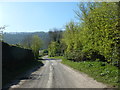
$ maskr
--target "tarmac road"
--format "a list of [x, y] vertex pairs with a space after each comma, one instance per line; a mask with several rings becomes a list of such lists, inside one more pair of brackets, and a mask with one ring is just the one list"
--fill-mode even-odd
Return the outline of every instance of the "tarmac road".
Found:
[[23, 79], [16, 85], [11, 86], [11, 88], [106, 88], [107, 86], [99, 82], [98, 82], [92, 78], [88, 77], [87, 75], [77, 71], [67, 66], [60, 63], [62, 61], [60, 60], [51, 60], [46, 58], [48, 57], [44, 57], [44, 61], [43, 59], [44, 66], [43, 66], [34, 72], [28, 77]]

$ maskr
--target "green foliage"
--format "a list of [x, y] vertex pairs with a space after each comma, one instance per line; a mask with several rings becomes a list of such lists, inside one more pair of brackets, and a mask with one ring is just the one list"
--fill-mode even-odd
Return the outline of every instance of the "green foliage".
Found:
[[70, 52], [66, 52], [65, 55], [66, 58], [73, 61], [78, 61], [76, 62], [81, 61], [85, 58], [84, 55], [85, 57], [84, 53], [80, 52], [82, 51], [79, 51], [75, 50], [77, 51], [74, 50]]
[[49, 31], [50, 41], [50, 43], [48, 49], [48, 55], [51, 56], [60, 56], [64, 54], [64, 52], [65, 48], [66, 48], [64, 43], [63, 42], [61, 38], [62, 38], [63, 31], [55, 29], [53, 30], [55, 31]]
[[[64, 55], [66, 59], [63, 58], [63, 59], [62, 63], [66, 64], [70, 66], [75, 69], [79, 70], [88, 74], [93, 77], [97, 80], [114, 86], [117, 87], [119, 84], [118, 76], [119, 76], [118, 70], [120, 70], [116, 67], [119, 67], [118, 63], [120, 59], [120, 22], [119, 24], [120, 20], [120, 1], [119, 3], [109, 2], [92, 2], [88, 3], [81, 3], [78, 5], [79, 9], [79, 10], [74, 12], [76, 13], [78, 19], [81, 21], [77, 23], [73, 21], [69, 22], [66, 26], [65, 30], [63, 34], [63, 38], [61, 40], [65, 47], [64, 50]], [[56, 56], [56, 52], [59, 50], [60, 52], [60, 48], [58, 47], [56, 42], [52, 42], [49, 48], [49, 55], [54, 56]]]
[[38, 60], [39, 52], [39, 51], [42, 45], [42, 42], [40, 38], [36, 35], [35, 34], [32, 38], [31, 48], [34, 54], [36, 60], [37, 58]]
[[51, 42], [51, 44], [49, 46], [48, 51], [48, 55], [51, 56], [59, 56], [60, 54], [60, 47], [58, 43], [56, 42]]
[[61, 30], [59, 30], [55, 28], [53, 30], [48, 32], [49, 34], [49, 42], [53, 41], [56, 42], [60, 43], [60, 38], [61, 40], [63, 31]]
[[[104, 57], [108, 60], [116, 59], [112, 57], [114, 57], [113, 53], [117, 51], [113, 48], [117, 47], [115, 45], [114, 39], [117, 37], [114, 35], [118, 34], [118, 31], [116, 29], [117, 18], [118, 18], [116, 10], [117, 8], [115, 4], [116, 3], [101, 3], [100, 7], [98, 7], [93, 10], [89, 12], [89, 16], [87, 17], [88, 19], [84, 22], [85, 24], [84, 31], [83, 31], [87, 37], [85, 37], [86, 40], [87, 38], [89, 42], [86, 43], [86, 41], [84, 46], [88, 48], [88, 49], [95, 48], [93, 49], [99, 51], [100, 54], [106, 56]], [[87, 45], [88, 43], [89, 47], [85, 45]], [[91, 23], [94, 22], [96, 23]]]
[[[120, 3], [106, 2], [102, 2], [98, 3], [94, 2], [95, 3], [81, 3], [77, 6], [79, 6], [79, 10], [75, 12], [77, 16], [80, 21], [79, 23], [76, 23], [72, 21], [67, 24], [65, 30], [64, 34], [63, 32], [63, 37], [62, 41], [65, 45], [66, 47], [64, 52], [65, 58], [63, 58], [62, 63], [70, 66], [73, 68], [83, 72], [89, 75], [94, 78], [98, 81], [102, 82], [106, 84], [112, 85], [113, 87], [117, 87], [120, 85], [119, 82], [118, 76], [119, 76], [118, 70], [120, 70], [116, 67], [119, 67], [118, 62], [120, 59], [120, 34], [120, 30], [119, 17], [120, 15], [118, 10], [120, 10]], [[55, 47], [55, 44], [53, 44], [53, 47]], [[57, 49], [58, 48], [54, 49], [57, 50]]]
[[66, 58], [78, 61], [78, 59], [83, 58], [81, 57], [83, 53], [81, 52], [82, 48], [82, 46], [79, 36], [80, 31], [79, 30], [80, 28], [77, 23], [76, 23], [72, 21], [66, 25], [66, 30], [63, 35], [63, 42], [65, 43], [66, 47], [65, 56]]
[[61, 56], [56, 56], [52, 57], [47, 57], [50, 59], [63, 59], [65, 57]]
[[[66, 46], [65, 55], [68, 58], [66, 59], [71, 59], [77, 61], [86, 60], [86, 59], [94, 61], [97, 60], [106, 61], [107, 59], [107, 62], [113, 64], [119, 60], [119, 49], [120, 35], [120, 31], [117, 27], [119, 19], [118, 17], [118, 13], [117, 8], [118, 10], [118, 5], [117, 3], [109, 2], [110, 3], [103, 2], [99, 3], [93, 2], [95, 3], [82, 3], [78, 5], [79, 9], [78, 11], [75, 11], [76, 14], [81, 23], [76, 23], [72, 21], [66, 25], [66, 29], [63, 36], [63, 40]], [[118, 62], [117, 65], [118, 67]]]

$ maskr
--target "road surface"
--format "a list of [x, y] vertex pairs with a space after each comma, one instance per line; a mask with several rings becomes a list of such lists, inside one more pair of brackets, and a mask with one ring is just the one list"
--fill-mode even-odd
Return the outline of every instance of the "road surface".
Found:
[[62, 61], [60, 60], [51, 60], [46, 58], [48, 57], [44, 57], [43, 64], [44, 62], [44, 66], [43, 66], [36, 71], [32, 73], [31, 74], [28, 78], [25, 78], [22, 80], [16, 85], [12, 85], [11, 88], [106, 88], [106, 85], [103, 84], [87, 76], [87, 75], [74, 70], [71, 68], [60, 63]]

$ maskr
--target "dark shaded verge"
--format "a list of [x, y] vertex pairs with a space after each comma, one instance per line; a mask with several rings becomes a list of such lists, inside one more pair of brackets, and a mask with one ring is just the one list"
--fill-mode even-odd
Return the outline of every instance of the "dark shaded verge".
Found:
[[30, 77], [31, 73], [37, 70], [42, 66], [45, 65], [39, 60], [37, 60], [35, 61], [31, 63], [30, 63], [24, 67], [18, 70], [16, 71], [18, 72], [13, 73], [9, 73], [13, 76], [11, 77], [9, 76], [5, 79], [7, 80], [3, 80], [6, 81], [3, 85], [2, 89], [4, 90], [8, 90], [12, 85], [17, 85], [20, 81], [21, 80], [28, 79]]

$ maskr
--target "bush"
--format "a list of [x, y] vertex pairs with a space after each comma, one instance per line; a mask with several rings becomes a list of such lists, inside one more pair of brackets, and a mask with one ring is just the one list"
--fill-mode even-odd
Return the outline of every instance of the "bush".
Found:
[[98, 61], [107, 62], [107, 61], [104, 56], [99, 53], [98, 51], [91, 49], [86, 52], [84, 52], [86, 59], [90, 61], [96, 61], [97, 60]]
[[78, 50], [74, 51], [68, 52], [65, 52], [65, 58], [69, 60], [79, 62], [79, 61], [83, 61], [87, 60], [85, 54], [82, 52]]
[[60, 56], [61, 52], [59, 43], [55, 42], [51, 42], [51, 44], [49, 46], [48, 50], [48, 54], [50, 57], [59, 56]]

